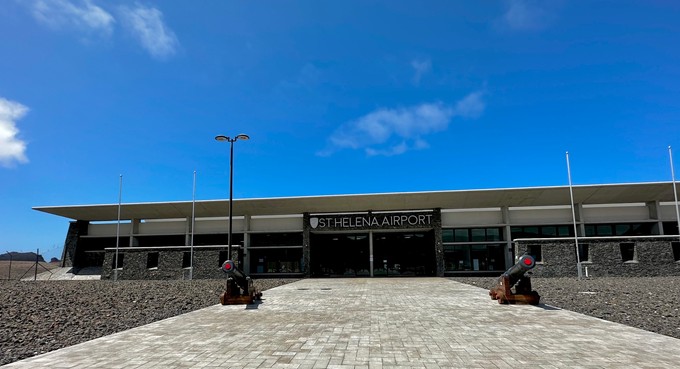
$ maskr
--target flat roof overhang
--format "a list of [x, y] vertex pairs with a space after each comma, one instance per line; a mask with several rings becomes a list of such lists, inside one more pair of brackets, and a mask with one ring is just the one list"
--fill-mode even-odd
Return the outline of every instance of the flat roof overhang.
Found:
[[[439, 191], [423, 192], [316, 196], [244, 199], [235, 199], [233, 203], [233, 216], [280, 215], [310, 213], [337, 213], [350, 212], [415, 210], [441, 208], [446, 209], [469, 209], [480, 208], [570, 205], [569, 186], [523, 188]], [[584, 204], [603, 204], [642, 203], [652, 201], [674, 201], [673, 182], [665, 182], [618, 184], [588, 185], [573, 186], [574, 202]], [[121, 219], [167, 219], [192, 217], [192, 201], [125, 203], [121, 205]], [[100, 205], [44, 206], [33, 207], [35, 210], [76, 220], [93, 221], [112, 221], [118, 219], [118, 204], [102, 204]], [[228, 200], [202, 200], [195, 203], [195, 217], [222, 217], [228, 215]]]

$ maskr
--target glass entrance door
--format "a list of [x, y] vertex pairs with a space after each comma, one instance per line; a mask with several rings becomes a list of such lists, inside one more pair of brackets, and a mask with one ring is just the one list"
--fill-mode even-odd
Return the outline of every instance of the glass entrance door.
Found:
[[377, 277], [392, 276], [432, 276], [436, 275], [436, 265], [434, 241], [434, 231], [426, 232], [384, 233], [373, 233], [373, 275]]
[[370, 276], [369, 263], [369, 238], [368, 234], [315, 234], [311, 234], [310, 255], [311, 273], [313, 277], [366, 277]]

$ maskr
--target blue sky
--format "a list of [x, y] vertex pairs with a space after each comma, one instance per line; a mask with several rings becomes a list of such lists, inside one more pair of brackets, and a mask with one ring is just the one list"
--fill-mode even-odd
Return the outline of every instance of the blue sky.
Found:
[[228, 144], [216, 142], [214, 136], [247, 133], [252, 140], [236, 142], [234, 198], [242, 198], [567, 185], [565, 152], [569, 150], [574, 184], [613, 183], [671, 180], [667, 146], [680, 147], [680, 5], [672, 1], [374, 1], [207, 1], [197, 2], [72, 0], [7, 0], [0, 8], [0, 219], [3, 234], [0, 251], [38, 249], [50, 256], [60, 256], [68, 220], [33, 211], [32, 206], [117, 203], [119, 174], [123, 175], [123, 202], [191, 200], [193, 170], [197, 171], [197, 199], [228, 198]]

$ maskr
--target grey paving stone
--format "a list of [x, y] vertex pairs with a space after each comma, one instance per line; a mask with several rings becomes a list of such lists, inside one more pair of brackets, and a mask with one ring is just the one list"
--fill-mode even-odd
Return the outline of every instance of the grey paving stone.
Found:
[[354, 369], [359, 368], [509, 368], [526, 367], [549, 368], [680, 368], [680, 340], [570, 312], [545, 306], [502, 306], [488, 297], [487, 291], [445, 279], [434, 278], [384, 279], [308, 279], [265, 291], [263, 303], [252, 306], [215, 306], [6, 365], [7, 368], [116, 368], [293, 368], [297, 369], [328, 368]]

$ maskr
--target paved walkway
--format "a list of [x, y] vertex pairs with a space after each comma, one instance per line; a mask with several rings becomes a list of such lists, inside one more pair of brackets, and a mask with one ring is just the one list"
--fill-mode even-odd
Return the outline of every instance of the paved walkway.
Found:
[[12, 368], [342, 368], [639, 368], [680, 368], [680, 340], [546, 306], [502, 306], [491, 300], [485, 290], [444, 279], [434, 278], [400, 279], [308, 279], [265, 291], [262, 304], [250, 306], [214, 306], [7, 365]]

